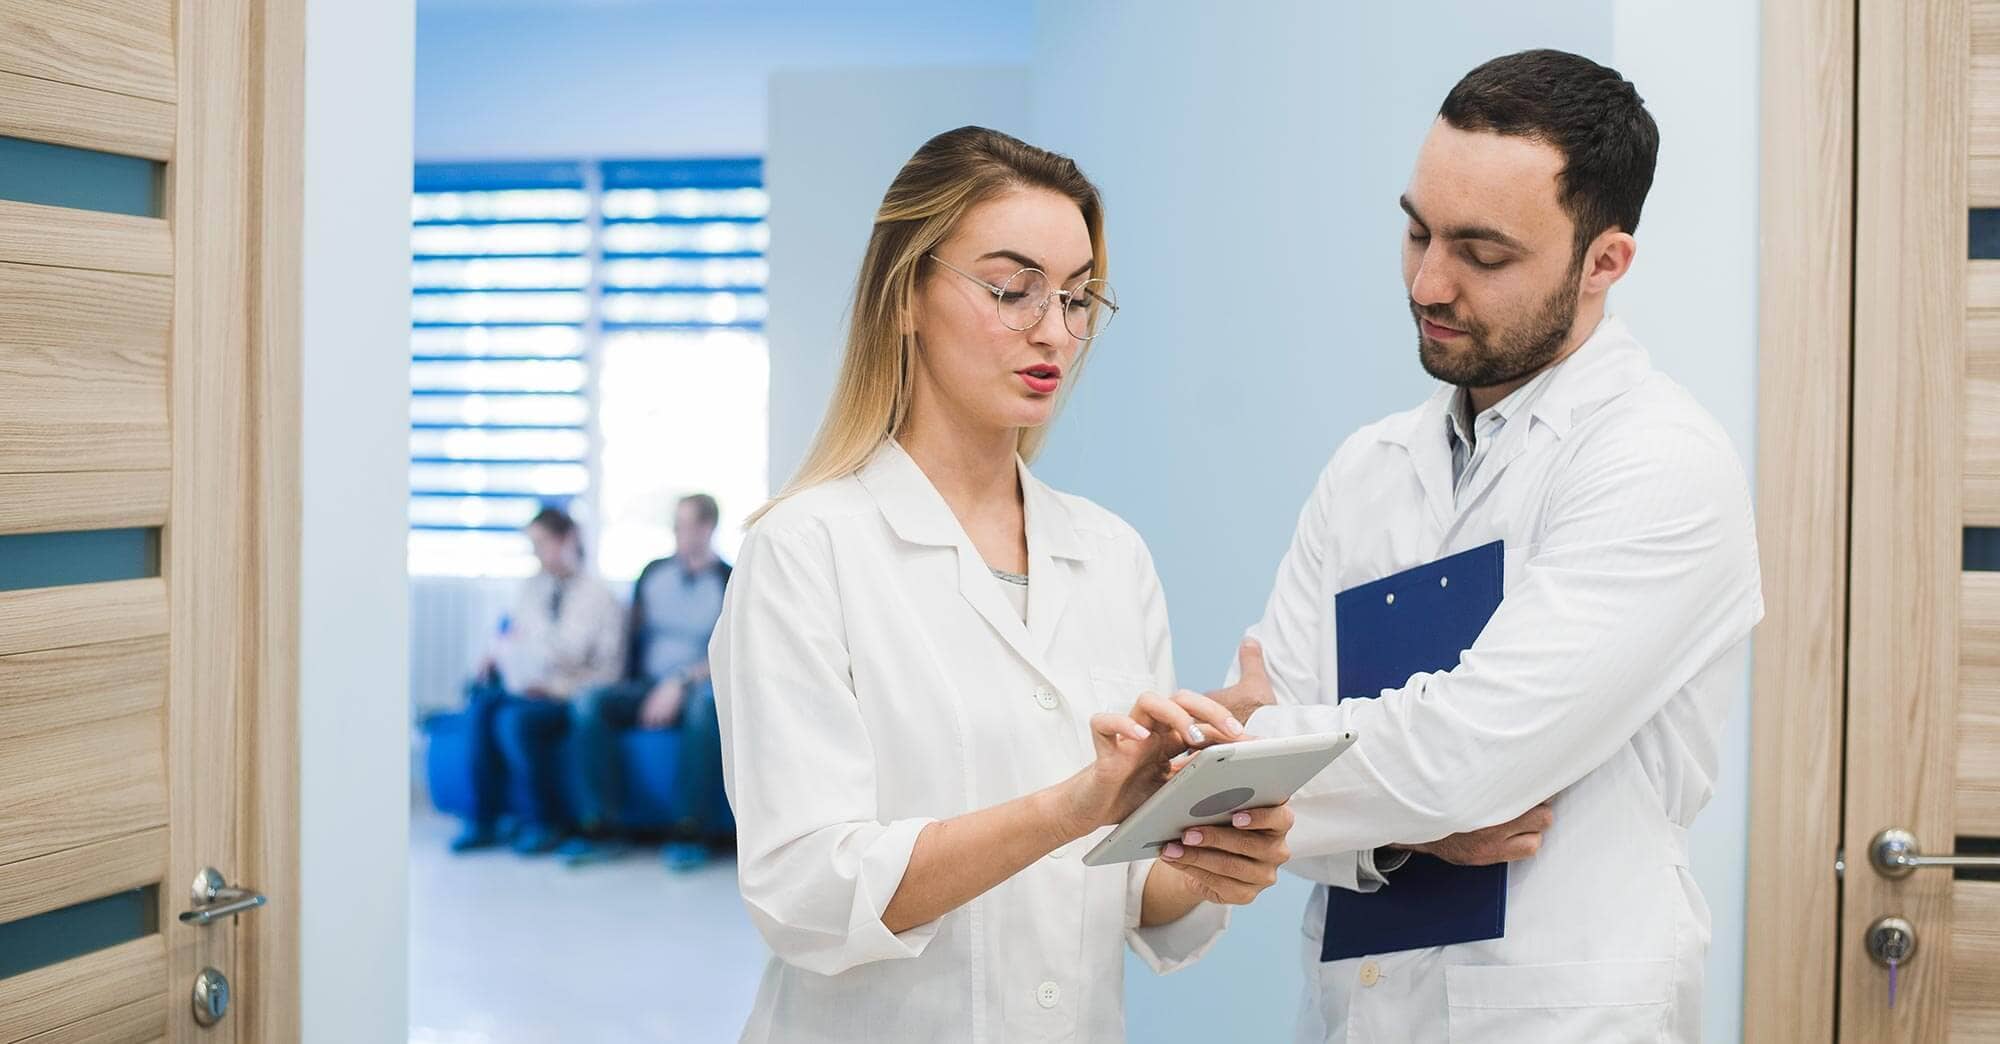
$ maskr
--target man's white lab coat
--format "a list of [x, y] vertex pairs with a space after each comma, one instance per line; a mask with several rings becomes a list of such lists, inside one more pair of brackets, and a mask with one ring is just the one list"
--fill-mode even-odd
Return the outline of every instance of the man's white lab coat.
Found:
[[[1617, 319], [1608, 318], [1501, 431], [1455, 501], [1447, 415], [1457, 390], [1444, 385], [1423, 405], [1359, 430], [1336, 451], [1303, 513], [1255, 636], [1262, 642], [1279, 705], [1257, 711], [1248, 728], [1260, 736], [1353, 728], [1360, 743], [1294, 798], [1293, 870], [1320, 882], [1307, 909], [1301, 950], [1308, 967], [1299, 1039], [1315, 1041], [1696, 1041], [1710, 915], [1688, 867], [1687, 828], [1712, 794], [1724, 717], [1744, 681], [1749, 634], [1763, 612], [1751, 505], [1740, 462], [1725, 432], [1684, 390], [1651, 367], [1646, 353]], [[1504, 939], [1319, 963], [1327, 887], [1389, 888], [1361, 869], [1361, 854], [1393, 842], [1421, 842], [1506, 821], [1553, 796], [1555, 823], [1538, 855], [1510, 866]], [[1342, 590], [1499, 539], [1505, 542], [1505, 600], [1457, 670], [1412, 676], [1402, 689], [1336, 706], [1335, 595]]]

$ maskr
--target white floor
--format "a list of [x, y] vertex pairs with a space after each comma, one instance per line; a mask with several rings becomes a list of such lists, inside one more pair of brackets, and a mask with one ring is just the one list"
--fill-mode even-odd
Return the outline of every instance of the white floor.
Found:
[[767, 951], [751, 926], [737, 892], [734, 863], [723, 859], [693, 874], [670, 874], [652, 848], [638, 849], [620, 860], [573, 870], [548, 857], [521, 858], [503, 850], [453, 856], [445, 848], [455, 824], [430, 812], [413, 812], [411, 844], [411, 1044], [622, 1044], [626, 1042], [723, 1042], [736, 1040], [754, 996]]

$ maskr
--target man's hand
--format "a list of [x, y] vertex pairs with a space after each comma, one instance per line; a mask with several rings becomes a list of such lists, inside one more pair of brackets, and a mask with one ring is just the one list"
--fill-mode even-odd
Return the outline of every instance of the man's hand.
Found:
[[[1239, 648], [1239, 679], [1234, 685], [1208, 693], [1205, 698], [1217, 704], [1237, 721], [1246, 723], [1257, 709], [1275, 703], [1275, 695], [1265, 667], [1260, 644], [1255, 639], [1245, 638]], [[1195, 705], [1187, 699], [1202, 700], [1203, 696], [1188, 690], [1176, 694], [1176, 700], [1191, 711]]]
[[1541, 846], [1543, 835], [1553, 824], [1552, 806], [1545, 802], [1507, 823], [1474, 831], [1456, 834], [1429, 843], [1395, 845], [1390, 847], [1429, 854], [1455, 865], [1480, 866], [1519, 861], [1535, 855]]
[[660, 681], [649, 693], [639, 708], [638, 722], [641, 727], [647, 729], [662, 729], [671, 727], [678, 719], [686, 696], [687, 684], [680, 676], [674, 676]]

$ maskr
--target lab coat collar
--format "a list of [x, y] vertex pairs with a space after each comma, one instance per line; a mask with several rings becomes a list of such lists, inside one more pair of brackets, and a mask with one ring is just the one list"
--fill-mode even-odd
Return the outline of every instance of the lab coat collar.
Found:
[[1588, 416], [1598, 406], [1638, 385], [1651, 371], [1650, 357], [1619, 317], [1607, 315], [1583, 345], [1564, 362], [1531, 411], [1536, 420], [1550, 427], [1558, 437], [1566, 437], [1577, 422]]
[[917, 464], [898, 443], [890, 439], [857, 476], [897, 535], [908, 543], [957, 549], [960, 594], [1009, 646], [1050, 683], [1059, 685], [1046, 663], [1046, 654], [1072, 591], [1074, 562], [1090, 556], [1067, 508], [1055, 492], [1033, 477], [1024, 463], [1018, 464], [1023, 493], [1029, 557], [1029, 607], [1025, 624], [999, 589], [996, 579], [943, 498]]
[[[888, 439], [857, 475], [896, 534], [909, 543], [931, 546], [970, 546], [970, 542], [956, 516], [921, 469], [896, 440]], [[1051, 558], [1085, 561], [1092, 556], [1090, 547], [1082, 538], [1068, 509], [1056, 492], [1034, 476], [1025, 463], [1017, 458], [1031, 558], [1039, 547]]]
[[[1547, 426], [1559, 439], [1567, 436], [1576, 423], [1598, 405], [1636, 386], [1650, 370], [1650, 358], [1618, 317], [1606, 316], [1578, 350], [1562, 362], [1528, 412], [1534, 422]], [[1442, 382], [1420, 408], [1387, 419], [1380, 428], [1379, 440], [1405, 447], [1415, 468], [1427, 503], [1437, 521], [1446, 527], [1460, 512], [1453, 496], [1447, 414], [1453, 407], [1460, 389]], [[1527, 446], [1530, 424], [1517, 417], [1508, 422], [1461, 503], [1469, 508]]]

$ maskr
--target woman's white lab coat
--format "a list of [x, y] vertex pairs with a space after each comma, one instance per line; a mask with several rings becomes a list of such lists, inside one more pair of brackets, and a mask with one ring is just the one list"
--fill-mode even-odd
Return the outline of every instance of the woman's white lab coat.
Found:
[[[1745, 683], [1748, 634], [1763, 612], [1751, 504], [1740, 464], [1724, 430], [1682, 389], [1656, 370], [1620, 321], [1608, 318], [1484, 450], [1487, 456], [1455, 498], [1446, 414], [1455, 389], [1443, 387], [1423, 406], [1362, 429], [1337, 451], [1304, 511], [1256, 635], [1262, 642], [1280, 705], [1258, 711], [1247, 725], [1257, 735], [1354, 728], [1360, 743], [1293, 798], [1292, 869], [1332, 887], [1374, 889], [1356, 854], [1392, 842], [1418, 842], [1506, 821], [1553, 796], [1554, 822], [1538, 855], [1510, 866], [1504, 939], [1319, 963], [1327, 889], [1316, 889], [1305, 917], [1306, 998], [1301, 1041], [1699, 1041], [1703, 962], [1709, 937], [1708, 911], [1688, 866], [1687, 829], [1713, 792], [1723, 722]], [[1336, 705], [1335, 593], [1496, 539], [1505, 541], [1505, 600], [1458, 670], [1413, 676], [1401, 690]]]
[[728, 789], [738, 823], [739, 883], [752, 919], [773, 950], [744, 1039], [750, 1042], [1122, 1040], [1123, 947], [1127, 944], [1162, 973], [1198, 959], [1226, 924], [1226, 908], [1205, 904], [1173, 925], [1137, 927], [1146, 863], [1089, 869], [1079, 861], [1093, 839], [1074, 842], [937, 921], [892, 935], [880, 921], [925, 824], [1008, 801], [1071, 776], [1093, 757], [1087, 718], [1100, 710], [1127, 711], [1141, 691], [1173, 692], [1167, 612], [1149, 552], [1130, 526], [1084, 499], [1055, 493], [1021, 467], [1030, 564], [1029, 617], [1024, 624], [942, 498], [910, 457], [892, 441], [859, 474], [799, 493], [771, 510], [745, 539], [711, 647]]

